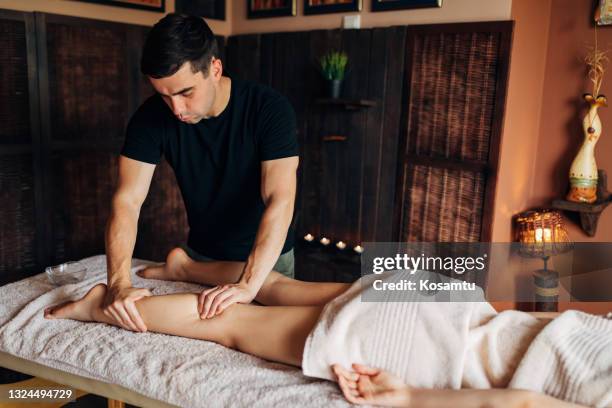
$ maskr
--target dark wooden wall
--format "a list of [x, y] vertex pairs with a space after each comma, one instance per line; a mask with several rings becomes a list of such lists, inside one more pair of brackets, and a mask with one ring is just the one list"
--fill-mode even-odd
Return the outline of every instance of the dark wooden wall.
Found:
[[[359, 258], [349, 249], [362, 242], [406, 241], [423, 242], [474, 242], [490, 240], [493, 203], [506, 89], [512, 26], [509, 22], [378, 28], [355, 30], [331, 30], [234, 36], [228, 39], [226, 66], [232, 74], [270, 85], [289, 97], [297, 113], [300, 150], [299, 190], [296, 206], [297, 266], [301, 278], [317, 280], [353, 280], [359, 273]], [[351, 110], [339, 106], [316, 103], [326, 91], [316, 62], [325, 52], [343, 49], [349, 56], [349, 71], [345, 81], [343, 98], [351, 100], [366, 99], [374, 101], [374, 106]], [[304, 243], [301, 239], [306, 233], [348, 243], [348, 249], [343, 251]], [[346, 141], [325, 141], [329, 135], [345, 136]]]
[[[104, 230], [110, 211], [110, 202], [117, 180], [117, 157], [123, 142], [125, 127], [130, 116], [143, 100], [152, 94], [152, 88], [139, 72], [140, 52], [148, 27], [37, 13], [0, 11], [0, 31], [3, 45], [0, 50], [0, 189], [2, 210], [0, 214], [0, 284], [42, 271], [45, 266], [98, 254], [104, 253]], [[155, 173], [150, 192], [141, 212], [135, 257], [162, 260], [169, 249], [186, 239], [187, 225], [182, 199], [171, 168], [164, 160]], [[218, 39], [223, 50], [223, 38]]]
[[[297, 277], [312, 280], [353, 280], [359, 273], [359, 258], [350, 247], [370, 241], [476, 241], [489, 239], [504, 106], [512, 23], [487, 23], [279, 33], [235, 36], [220, 44], [226, 69], [235, 76], [268, 84], [287, 96], [297, 112], [300, 149], [299, 190], [296, 205]], [[132, 112], [152, 91], [138, 70], [139, 55], [146, 31], [145, 27], [44, 14], [1, 11], [0, 32], [7, 46], [0, 49], [0, 192], [2, 199], [0, 218], [0, 284], [40, 271], [47, 265], [104, 252], [104, 231], [116, 178], [117, 154], [122, 144], [125, 126]], [[161, 261], [169, 249], [186, 239], [187, 225], [182, 201], [171, 168], [164, 162], [158, 168], [141, 214], [135, 256]], [[353, 109], [316, 102], [326, 91], [316, 63], [321, 54], [340, 48], [349, 54], [349, 70], [344, 86], [344, 99], [370, 99], [374, 105]], [[300, 240], [306, 233], [348, 243], [348, 250], [341, 251]], [[345, 141], [328, 141], [330, 135], [345, 136]]]

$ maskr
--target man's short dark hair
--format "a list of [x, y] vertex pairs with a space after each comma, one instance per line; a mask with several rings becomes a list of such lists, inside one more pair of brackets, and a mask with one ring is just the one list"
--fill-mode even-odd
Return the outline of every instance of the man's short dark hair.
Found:
[[206, 77], [213, 57], [218, 57], [218, 47], [214, 34], [204, 20], [199, 17], [172, 13], [167, 15], [154, 25], [147, 37], [143, 49], [141, 64], [141, 73], [154, 78], [164, 78], [175, 74], [185, 62], [190, 62], [194, 73], [202, 71]]

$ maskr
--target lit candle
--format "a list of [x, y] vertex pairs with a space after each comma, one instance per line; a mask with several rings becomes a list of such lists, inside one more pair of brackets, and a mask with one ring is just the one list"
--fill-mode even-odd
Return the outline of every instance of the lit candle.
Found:
[[336, 244], [336, 247], [341, 250], [344, 250], [346, 248], [346, 244], [342, 241], [338, 241]]
[[542, 238], [543, 234], [542, 228], [539, 228], [535, 229], [535, 242], [539, 243], [542, 242]]
[[357, 253], [361, 254], [363, 251], [363, 247], [359, 245], [356, 246], [352, 249]]
[[309, 233], [304, 236], [304, 240], [308, 242], [312, 242], [314, 240], [314, 236], [311, 234]]
[[320, 242], [321, 244], [326, 246], [330, 244], [330, 240], [328, 238], [324, 237], [323, 236], [320, 240]]
[[537, 228], [535, 231], [535, 242], [542, 243], [540, 242], [548, 243], [552, 242], [552, 230], [549, 228]]

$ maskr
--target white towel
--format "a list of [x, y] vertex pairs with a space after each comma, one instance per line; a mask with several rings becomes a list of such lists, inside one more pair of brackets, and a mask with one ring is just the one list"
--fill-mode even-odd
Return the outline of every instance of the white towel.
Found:
[[428, 297], [414, 293], [388, 293], [387, 298], [378, 302], [364, 302], [361, 298], [372, 294], [372, 280], [399, 281], [398, 273], [378, 276], [369, 275], [357, 282], [345, 293], [326, 306], [315, 328], [307, 339], [303, 361], [303, 373], [309, 376], [331, 379], [330, 365], [336, 363], [349, 367], [351, 363], [360, 363], [389, 370], [412, 386], [430, 388], [476, 388], [507, 387], [533, 390], [569, 401], [597, 407], [612, 406], [612, 320], [573, 311], [564, 313], [548, 325], [526, 313], [514, 311], [508, 311], [497, 314], [488, 303], [466, 302], [423, 302]]
[[509, 386], [513, 388], [528, 389], [548, 394], [569, 401], [597, 407], [612, 407], [612, 320], [576, 311], [567, 311], [547, 325], [534, 340], [521, 360]]
[[[334, 379], [329, 365], [337, 363], [349, 368], [352, 363], [359, 363], [385, 369], [399, 376], [412, 386], [428, 388], [460, 388], [463, 369], [463, 358], [467, 345], [469, 328], [495, 314], [495, 310], [487, 302], [441, 302], [427, 301], [431, 296], [414, 291], [402, 291], [386, 292], [386, 297], [379, 302], [362, 302], [362, 296], [373, 295], [372, 283], [377, 279], [398, 283], [408, 277], [405, 273], [391, 273], [377, 275], [367, 275], [357, 282], [346, 292], [326, 305], [318, 323], [307, 339], [302, 363], [304, 375], [320, 378]], [[484, 299], [482, 292], [479, 288], [471, 297]], [[416, 279], [435, 276], [421, 271]], [[445, 281], [455, 281], [444, 277]]]

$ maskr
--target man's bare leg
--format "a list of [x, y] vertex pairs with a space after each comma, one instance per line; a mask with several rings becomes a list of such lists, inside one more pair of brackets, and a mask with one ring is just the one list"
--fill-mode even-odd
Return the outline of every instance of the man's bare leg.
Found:
[[221, 261], [199, 262], [192, 259], [188, 255], [182, 248], [178, 247], [171, 250], [168, 254], [164, 265], [148, 267], [138, 272], [138, 275], [144, 278], [174, 281], [192, 282], [212, 286], [234, 283], [240, 279], [245, 263], [241, 262]]
[[[220, 261], [200, 262], [192, 260], [182, 248], [174, 248], [168, 255], [165, 265], [161, 266], [149, 267], [137, 273], [144, 278], [177, 281], [192, 282], [210, 286], [214, 286], [237, 282], [241, 276], [245, 263], [241, 262]], [[348, 289], [350, 284], [329, 282], [322, 283], [318, 282], [305, 282], [289, 278], [275, 271], [271, 271], [255, 299], [259, 303], [270, 306], [295, 306], [324, 305]]]
[[[200, 319], [197, 309], [197, 294], [190, 293], [146, 297], [135, 303], [149, 331], [215, 342], [231, 348], [269, 360], [293, 365], [300, 366], [306, 338], [315, 325], [322, 310], [322, 306], [284, 306], [274, 307], [237, 304], [230, 307], [220, 315], [210, 319]], [[72, 319], [86, 322], [115, 323], [102, 313], [101, 307], [106, 291], [106, 284], [97, 284], [82, 299], [45, 309], [45, 319]]]

